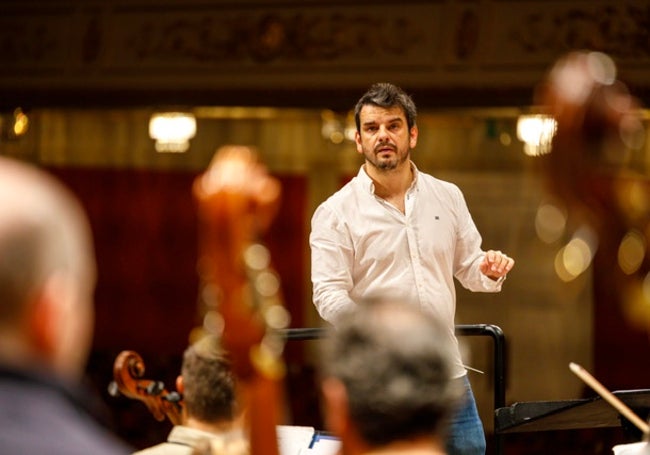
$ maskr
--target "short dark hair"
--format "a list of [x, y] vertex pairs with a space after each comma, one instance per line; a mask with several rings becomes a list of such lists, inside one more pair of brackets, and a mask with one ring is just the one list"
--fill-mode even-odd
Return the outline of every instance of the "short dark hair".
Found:
[[357, 305], [355, 310], [341, 316], [337, 323], [336, 328], [324, 342], [322, 372], [324, 376], [336, 378], [343, 383], [347, 391], [350, 416], [360, 434], [367, 443], [375, 447], [380, 447], [392, 442], [420, 436], [444, 435], [448, 427], [449, 419], [459, 400], [461, 390], [451, 376], [453, 362], [451, 341], [444, 327], [433, 315], [424, 312], [415, 306], [396, 301], [376, 301]]
[[410, 96], [399, 87], [390, 83], [381, 82], [373, 84], [364, 95], [360, 98], [355, 107], [354, 112], [357, 131], [360, 131], [360, 112], [365, 105], [372, 105], [384, 108], [399, 107], [403, 110], [406, 118], [409, 131], [416, 125], [417, 109], [414, 102]]
[[233, 419], [235, 410], [235, 382], [231, 369], [231, 364], [216, 338], [211, 336], [206, 336], [186, 349], [183, 356], [183, 362], [181, 372], [184, 387], [183, 398], [188, 414], [204, 422], [214, 422]]

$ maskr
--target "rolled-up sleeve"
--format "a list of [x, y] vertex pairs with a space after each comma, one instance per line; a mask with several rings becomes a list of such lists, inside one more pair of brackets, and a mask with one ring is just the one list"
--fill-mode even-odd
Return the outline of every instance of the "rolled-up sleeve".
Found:
[[352, 308], [355, 304], [348, 294], [353, 286], [351, 272], [353, 268], [354, 250], [348, 229], [334, 211], [324, 203], [316, 209], [311, 221], [310, 245], [311, 251], [311, 277], [313, 288], [313, 302], [321, 317], [332, 324], [340, 314]]
[[486, 254], [481, 248], [482, 238], [477, 228], [474, 223], [462, 193], [459, 190], [455, 192], [455, 197], [459, 222], [454, 257], [454, 275], [463, 286], [470, 291], [479, 292], [500, 292], [503, 280], [492, 280], [480, 271], [480, 266]]

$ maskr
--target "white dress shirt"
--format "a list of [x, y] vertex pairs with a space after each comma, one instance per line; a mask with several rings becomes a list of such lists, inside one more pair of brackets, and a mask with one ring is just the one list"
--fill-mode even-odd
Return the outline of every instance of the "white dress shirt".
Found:
[[212, 449], [210, 453], [225, 455], [250, 455], [249, 444], [244, 434], [241, 430], [237, 429], [220, 433], [214, 433], [182, 425], [175, 425], [169, 434], [167, 441], [133, 453], [132, 455], [192, 455], [195, 453], [203, 453], [198, 451], [202, 443], [209, 444]]
[[454, 277], [466, 288], [472, 291], [499, 292], [503, 280], [494, 281], [481, 273], [479, 267], [485, 253], [481, 248], [482, 239], [472, 219], [461, 191], [456, 185], [440, 180], [421, 172], [411, 163], [415, 178], [405, 197], [405, 213], [374, 194], [374, 184], [362, 166], [357, 176], [319, 206], [312, 217], [310, 240], [313, 301], [321, 317], [335, 325], [337, 316], [359, 301], [375, 298], [399, 298], [419, 304], [421, 308], [431, 311], [444, 321], [456, 348], [456, 367], [452, 375], [459, 377], [466, 374], [455, 337], [455, 305], [456, 297]]

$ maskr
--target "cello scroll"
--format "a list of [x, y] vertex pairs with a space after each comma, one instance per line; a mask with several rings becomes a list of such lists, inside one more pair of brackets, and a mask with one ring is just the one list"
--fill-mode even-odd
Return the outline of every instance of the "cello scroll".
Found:
[[134, 351], [125, 350], [118, 355], [114, 363], [113, 372], [114, 379], [109, 386], [109, 393], [114, 396], [121, 394], [129, 398], [141, 401], [145, 404], [156, 420], [161, 421], [167, 418], [175, 425], [181, 424], [182, 398], [178, 392], [166, 390], [163, 382], [143, 378], [145, 367], [142, 357]]

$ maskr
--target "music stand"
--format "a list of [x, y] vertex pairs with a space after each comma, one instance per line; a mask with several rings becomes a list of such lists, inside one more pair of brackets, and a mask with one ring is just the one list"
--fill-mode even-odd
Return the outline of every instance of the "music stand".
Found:
[[[626, 426], [627, 419], [623, 419], [619, 412], [599, 396], [591, 398], [555, 401], [525, 402], [515, 403], [507, 407], [495, 409], [495, 431], [501, 434], [524, 432], [562, 430]], [[625, 390], [611, 392], [619, 399], [645, 420], [650, 413], [650, 389], [639, 389], [637, 390]]]

